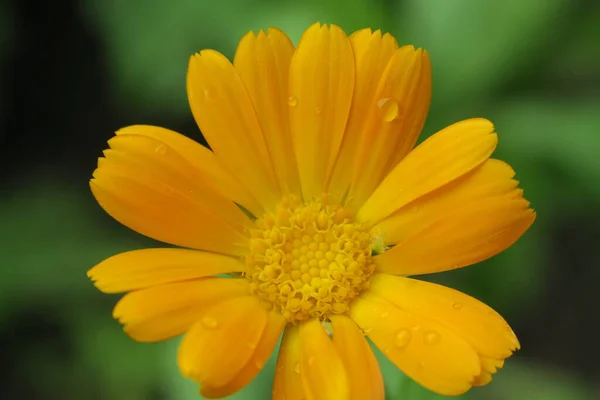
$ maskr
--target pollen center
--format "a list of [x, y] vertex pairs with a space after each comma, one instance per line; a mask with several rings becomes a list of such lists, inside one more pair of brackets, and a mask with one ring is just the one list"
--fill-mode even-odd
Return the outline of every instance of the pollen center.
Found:
[[289, 322], [315, 318], [325, 320], [332, 314], [339, 314], [347, 311], [349, 303], [362, 291], [368, 288], [374, 265], [371, 255], [372, 237], [361, 224], [353, 222], [350, 213], [342, 206], [330, 204], [327, 195], [303, 204], [297, 197], [291, 196], [283, 199], [274, 213], [268, 213], [256, 221], [256, 228], [251, 231], [250, 251], [246, 259], [248, 270], [245, 275], [251, 282], [252, 291], [273, 308], [280, 311]]

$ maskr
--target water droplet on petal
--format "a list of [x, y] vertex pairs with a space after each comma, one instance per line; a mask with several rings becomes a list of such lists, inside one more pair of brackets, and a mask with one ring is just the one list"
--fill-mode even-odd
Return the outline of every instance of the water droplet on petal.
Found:
[[308, 363], [310, 365], [312, 365], [314, 363], [315, 359], [314, 355], [313, 357], [312, 355], [310, 358], [309, 356]]
[[298, 100], [296, 96], [290, 96], [288, 99], [288, 104], [290, 107], [294, 107], [298, 104]]
[[260, 361], [261, 360], [256, 360], [255, 363], [256, 368], [260, 370], [264, 367], [264, 362]]
[[155, 148], [155, 153], [161, 155], [165, 155], [167, 152], [167, 147], [165, 145], [161, 144]]
[[323, 110], [319, 107], [315, 107], [315, 112], [316, 114], [320, 114], [322, 111]]
[[300, 363], [298, 362], [297, 361], [294, 367], [294, 372], [299, 374], [300, 372]]
[[251, 349], [255, 349], [257, 346], [257, 344], [253, 342], [247, 342], [247, 346]]
[[409, 330], [407, 329], [400, 329], [396, 334], [395, 343], [396, 347], [401, 348], [402, 348], [406, 347], [409, 343], [411, 338], [411, 334]]
[[211, 91], [207, 88], [204, 88], [203, 91], [203, 95], [204, 101], [209, 102], [211, 102], [213, 99], [213, 95]]
[[424, 334], [425, 343], [429, 345], [434, 345], [440, 342], [441, 338], [440, 334], [434, 331], [429, 331]]
[[453, 307], [455, 310], [459, 310], [462, 309], [463, 305], [461, 303], [457, 302], [456, 301], [453, 305]]
[[379, 109], [380, 114], [382, 118], [385, 122], [390, 122], [398, 118], [399, 112], [399, 108], [398, 103], [394, 100], [390, 98], [384, 98], [377, 101], [377, 106]]
[[207, 328], [212, 329], [216, 328], [218, 325], [217, 320], [211, 317], [203, 317], [201, 321], [203, 325]]

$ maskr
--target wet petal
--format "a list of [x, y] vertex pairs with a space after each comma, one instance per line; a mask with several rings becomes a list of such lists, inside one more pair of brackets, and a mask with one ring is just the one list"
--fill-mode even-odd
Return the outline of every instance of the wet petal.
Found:
[[372, 195], [361, 208], [357, 216], [359, 220], [374, 224], [391, 214], [408, 203], [437, 189], [469, 172], [481, 164], [491, 155], [497, 144], [497, 136], [493, 133], [494, 127], [489, 121], [482, 119], [470, 119], [452, 125], [433, 135], [418, 146], [395, 167], [377, 188]]
[[306, 399], [305, 393], [300, 376], [300, 360], [301, 356], [300, 343], [300, 336], [298, 326], [289, 324], [285, 330], [282, 341], [277, 361], [272, 396], [274, 400], [302, 400]]
[[234, 378], [224, 386], [218, 387], [202, 386], [200, 392], [206, 398], [220, 398], [228, 396], [240, 390], [253, 380], [267, 362], [275, 347], [287, 322], [280, 313], [272, 311], [268, 313], [268, 318], [266, 326], [257, 344], [248, 342], [249, 347], [255, 347], [255, 350], [250, 359], [246, 364]]
[[437, 393], [450, 396], [462, 394], [470, 388], [474, 379], [482, 372], [478, 355], [468, 342], [456, 334], [445, 325], [397, 307], [372, 292], [366, 292], [353, 302], [350, 309], [350, 315], [381, 351], [399, 368], [408, 376], [423, 386]]
[[105, 260], [88, 271], [88, 276], [93, 280], [96, 287], [101, 291], [107, 293], [119, 293], [169, 283], [221, 274], [244, 271], [245, 265], [238, 259], [218, 254], [184, 249], [157, 248], [131, 251], [115, 255]]
[[400, 275], [412, 275], [432, 273], [468, 266], [491, 257], [507, 249], [529, 228], [535, 219], [535, 213], [529, 207], [529, 202], [522, 198], [522, 191], [517, 189], [501, 197], [490, 197], [468, 203], [461, 207], [441, 215], [429, 224], [414, 232], [391, 249], [376, 257], [377, 271]]
[[235, 298], [217, 304], [204, 311], [197, 322], [185, 335], [180, 346], [178, 356], [179, 366], [183, 375], [192, 378], [203, 386], [214, 387], [222, 387], [232, 381], [240, 372], [251, 358], [266, 326], [268, 318], [267, 311], [259, 305], [258, 299], [253, 296]]
[[355, 73], [352, 49], [348, 37], [337, 25], [321, 25], [317, 23], [311, 26], [303, 35], [291, 61], [289, 82], [289, 105], [291, 130], [298, 166], [304, 199], [309, 199], [322, 194], [326, 186], [344, 134], [352, 99]]
[[156, 342], [177, 336], [188, 330], [193, 324], [199, 320], [205, 310], [216, 303], [233, 298], [248, 295], [249, 291], [249, 286], [246, 280], [238, 279], [212, 278], [206, 278], [162, 285], [128, 293], [116, 305], [113, 312], [113, 317], [123, 324], [125, 332], [134, 339], [143, 342]]
[[280, 186], [284, 191], [289, 193], [300, 194], [300, 186], [295, 156], [292, 145], [288, 112], [288, 75], [292, 56], [294, 52], [294, 46], [288, 37], [281, 31], [271, 27], [266, 33], [262, 30], [256, 35], [251, 31], [242, 39], [237, 49], [234, 61], [235, 67], [243, 81], [254, 106], [258, 120], [263, 131], [266, 145]]
[[331, 317], [333, 329], [333, 343], [337, 352], [344, 364], [350, 385], [350, 389], [351, 399], [360, 400], [368, 399], [373, 400], [385, 398], [383, 381], [378, 363], [366, 339], [354, 321], [346, 316], [340, 315], [335, 315]]
[[272, 208], [281, 195], [275, 176], [260, 124], [249, 95], [238, 73], [226, 57], [214, 50], [204, 50], [190, 59], [187, 81], [188, 96], [191, 109], [198, 125], [212, 149], [217, 155], [219, 160], [224, 166], [260, 203], [266, 209]]

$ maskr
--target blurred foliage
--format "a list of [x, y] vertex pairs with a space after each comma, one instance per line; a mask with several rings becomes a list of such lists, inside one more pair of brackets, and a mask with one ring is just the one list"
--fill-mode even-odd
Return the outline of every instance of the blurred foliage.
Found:
[[[127, 120], [127, 115], [155, 116], [184, 125], [191, 121], [185, 89], [185, 77], [189, 55], [204, 48], [214, 48], [232, 58], [238, 40], [246, 31], [276, 26], [287, 31], [295, 42], [306, 27], [315, 21], [339, 24], [348, 32], [367, 26], [392, 32], [401, 43], [413, 43], [430, 51], [434, 76], [433, 104], [424, 137], [457, 120], [480, 115], [495, 121], [500, 142], [496, 156], [512, 164], [539, 217], [533, 228], [512, 249], [482, 264], [433, 278], [478, 297], [505, 314], [510, 322], [542, 332], [548, 328], [526, 326], [532, 313], [544, 311], [543, 296], [548, 290], [546, 276], [553, 249], [551, 236], [565, 210], [587, 210], [595, 216], [600, 208], [600, 113], [600, 7], [592, 2], [559, 0], [499, 1], [463, 0], [389, 0], [321, 1], [229, 0], [213, 1], [179, 0], [151, 4], [141, 0], [84, 0], [80, 5], [87, 24], [100, 38], [109, 80], [108, 95], [121, 120], [132, 124], [146, 121]], [[0, 241], [3, 245], [0, 275], [0, 322], [8, 338], [19, 336], [20, 315], [40, 307], [44, 317], [65, 327], [70, 350], [69, 356], [53, 354], [52, 346], [27, 348], [14, 373], [22, 380], [36, 382], [39, 394], [71, 384], [70, 393], [61, 398], [136, 399], [198, 399], [197, 386], [181, 377], [176, 367], [176, 341], [152, 345], [135, 343], [126, 337], [109, 313], [117, 298], [98, 294], [84, 275], [87, 269], [112, 254], [148, 245], [148, 241], [128, 231], [102, 213], [87, 190], [85, 181], [76, 187], [61, 183], [61, 177], [37, 171], [16, 190], [0, 196]], [[474, 389], [465, 399], [585, 400], [594, 398], [593, 387], [579, 371], [532, 361], [517, 353], [488, 387]], [[389, 399], [418, 400], [442, 399], [409, 380], [379, 353]], [[258, 378], [234, 399], [268, 399], [275, 361], [273, 357]], [[10, 15], [0, 2], [0, 58], [9, 44]]]

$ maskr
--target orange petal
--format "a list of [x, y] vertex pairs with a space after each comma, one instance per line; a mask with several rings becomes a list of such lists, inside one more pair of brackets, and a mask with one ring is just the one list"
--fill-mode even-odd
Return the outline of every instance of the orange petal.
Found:
[[408, 155], [392, 170], [362, 207], [356, 217], [360, 220], [374, 224], [410, 202], [460, 177], [480, 165], [491, 155], [497, 144], [497, 135], [493, 134], [494, 128], [490, 121], [482, 119], [469, 119], [452, 125], [435, 134], [423, 142]]
[[453, 289], [432, 283], [384, 274], [376, 274], [371, 281], [370, 290], [396, 306], [445, 325], [469, 343], [480, 356], [497, 359], [503, 359], [510, 356], [519, 347], [519, 343], [515, 335], [505, 320], [491, 308], [474, 298]]
[[372, 229], [373, 233], [383, 238], [385, 244], [396, 244], [408, 238], [423, 227], [429, 225], [442, 216], [461, 208], [470, 208], [473, 204], [485, 198], [503, 196], [514, 191], [518, 184], [513, 178], [515, 174], [514, 170], [507, 164], [499, 160], [489, 159], [480, 166], [458, 179], [408, 204], [377, 224]]
[[271, 27], [267, 33], [260, 31], [257, 36], [251, 31], [243, 38], [238, 46], [234, 61], [234, 65], [243, 81], [254, 106], [263, 133], [266, 144], [280, 187], [288, 193], [300, 194], [300, 186], [295, 156], [292, 145], [288, 113], [288, 76], [291, 59], [294, 52], [294, 46], [288, 37], [281, 31]]
[[351, 304], [350, 315], [369, 337], [395, 365], [411, 378], [428, 389], [443, 395], [460, 395], [470, 388], [473, 381], [481, 372], [479, 357], [469, 343], [455, 333], [445, 325], [397, 307], [370, 291], [364, 293]]
[[315, 318], [302, 323], [299, 329], [300, 333], [300, 375], [307, 399], [315, 400], [350, 399], [349, 382], [343, 362], [332, 341], [324, 329], [320, 321]]
[[219, 254], [182, 249], [166, 248], [157, 248], [131, 251], [115, 255], [105, 260], [88, 271], [88, 276], [93, 280], [96, 287], [101, 291], [107, 293], [119, 293], [169, 283], [227, 273], [244, 271], [245, 265], [237, 259]]
[[211, 185], [214, 190], [222, 194], [225, 198], [230, 199], [236, 203], [241, 205], [255, 215], [262, 215], [264, 211], [259, 204], [239, 182], [229, 173], [224, 169], [217, 157], [212, 151], [187, 137], [176, 132], [160, 127], [144, 125], [134, 125], [122, 129], [116, 132], [117, 135], [138, 135], [150, 137], [168, 145], [198, 171], [198, 174], [204, 177]]
[[351, 399], [360, 400], [368, 399], [373, 400], [385, 398], [383, 381], [378, 363], [367, 341], [355, 322], [346, 316], [339, 315], [335, 315], [331, 317], [333, 329], [333, 344], [345, 367], [350, 385], [350, 389]]
[[158, 240], [184, 247], [188, 247], [230, 254], [243, 254], [248, 241], [244, 232], [252, 223], [232, 201], [213, 191], [196, 169], [166, 144], [149, 137], [137, 135], [118, 135], [109, 141], [110, 149], [105, 151], [105, 158], [100, 158], [90, 185], [93, 193], [101, 206], [114, 218], [135, 231]]
[[203, 386], [214, 387], [221, 387], [226, 385], [236, 377], [252, 357], [263, 333], [267, 323], [267, 312], [259, 303], [258, 299], [254, 296], [236, 298], [216, 304], [203, 312], [198, 321], [185, 335], [179, 348], [178, 359], [179, 366], [184, 376], [192, 378]]
[[280, 198], [280, 193], [262, 131], [250, 97], [238, 73], [226, 57], [214, 50], [205, 50], [191, 57], [188, 70], [187, 83], [188, 96], [193, 115], [202, 133], [224, 167], [237, 178], [265, 209], [271, 208]]
[[388, 34], [382, 35], [380, 30], [373, 32], [368, 28], [357, 31], [350, 36], [350, 40], [354, 55], [356, 68], [355, 87], [348, 123], [334, 169], [330, 185], [329, 193], [334, 196], [335, 200], [341, 203], [349, 188], [357, 169], [357, 159], [367, 124], [367, 117], [369, 106], [374, 102], [379, 81], [394, 51], [398, 46], [394, 38]]
[[119, 320], [124, 326], [125, 332], [134, 339], [143, 342], [155, 342], [171, 338], [180, 335], [190, 328], [201, 316], [203, 311], [217, 302], [236, 297], [245, 296], [249, 294], [249, 287], [246, 280], [238, 279], [214, 278], [201, 279], [167, 284], [128, 293], [116, 305], [113, 312], [113, 317]]
[[301, 355], [299, 330], [297, 325], [288, 325], [284, 332], [282, 341], [277, 361], [272, 397], [275, 400], [302, 400], [306, 398], [305, 393], [300, 376], [300, 361]]
[[529, 208], [529, 202], [522, 198], [522, 192], [518, 189], [503, 196], [491, 197], [466, 203], [459, 208], [440, 215], [432, 222], [418, 230], [388, 251], [376, 257], [375, 260], [378, 271], [398, 275], [412, 275], [432, 273], [468, 266], [491, 257], [510, 247], [531, 225], [535, 218], [535, 213]]
[[431, 97], [431, 74], [429, 57], [427, 53], [412, 46], [404, 46], [395, 50], [379, 81], [374, 96], [369, 99], [369, 103], [360, 111], [365, 121], [354, 165], [354, 175], [348, 198], [350, 206], [363, 204], [373, 192], [377, 186], [396, 165], [414, 146], [426, 119]]
[[200, 392], [206, 398], [220, 398], [228, 396], [240, 390], [253, 380], [267, 362], [275, 347], [287, 322], [279, 312], [269, 312], [266, 326], [249, 361], [232, 380], [225, 385], [220, 387], [202, 386]]
[[291, 130], [298, 166], [304, 199], [308, 199], [323, 194], [342, 140], [352, 100], [355, 70], [352, 49], [347, 36], [337, 25], [323, 26], [317, 23], [311, 26], [303, 35], [291, 61], [289, 82], [289, 105]]

